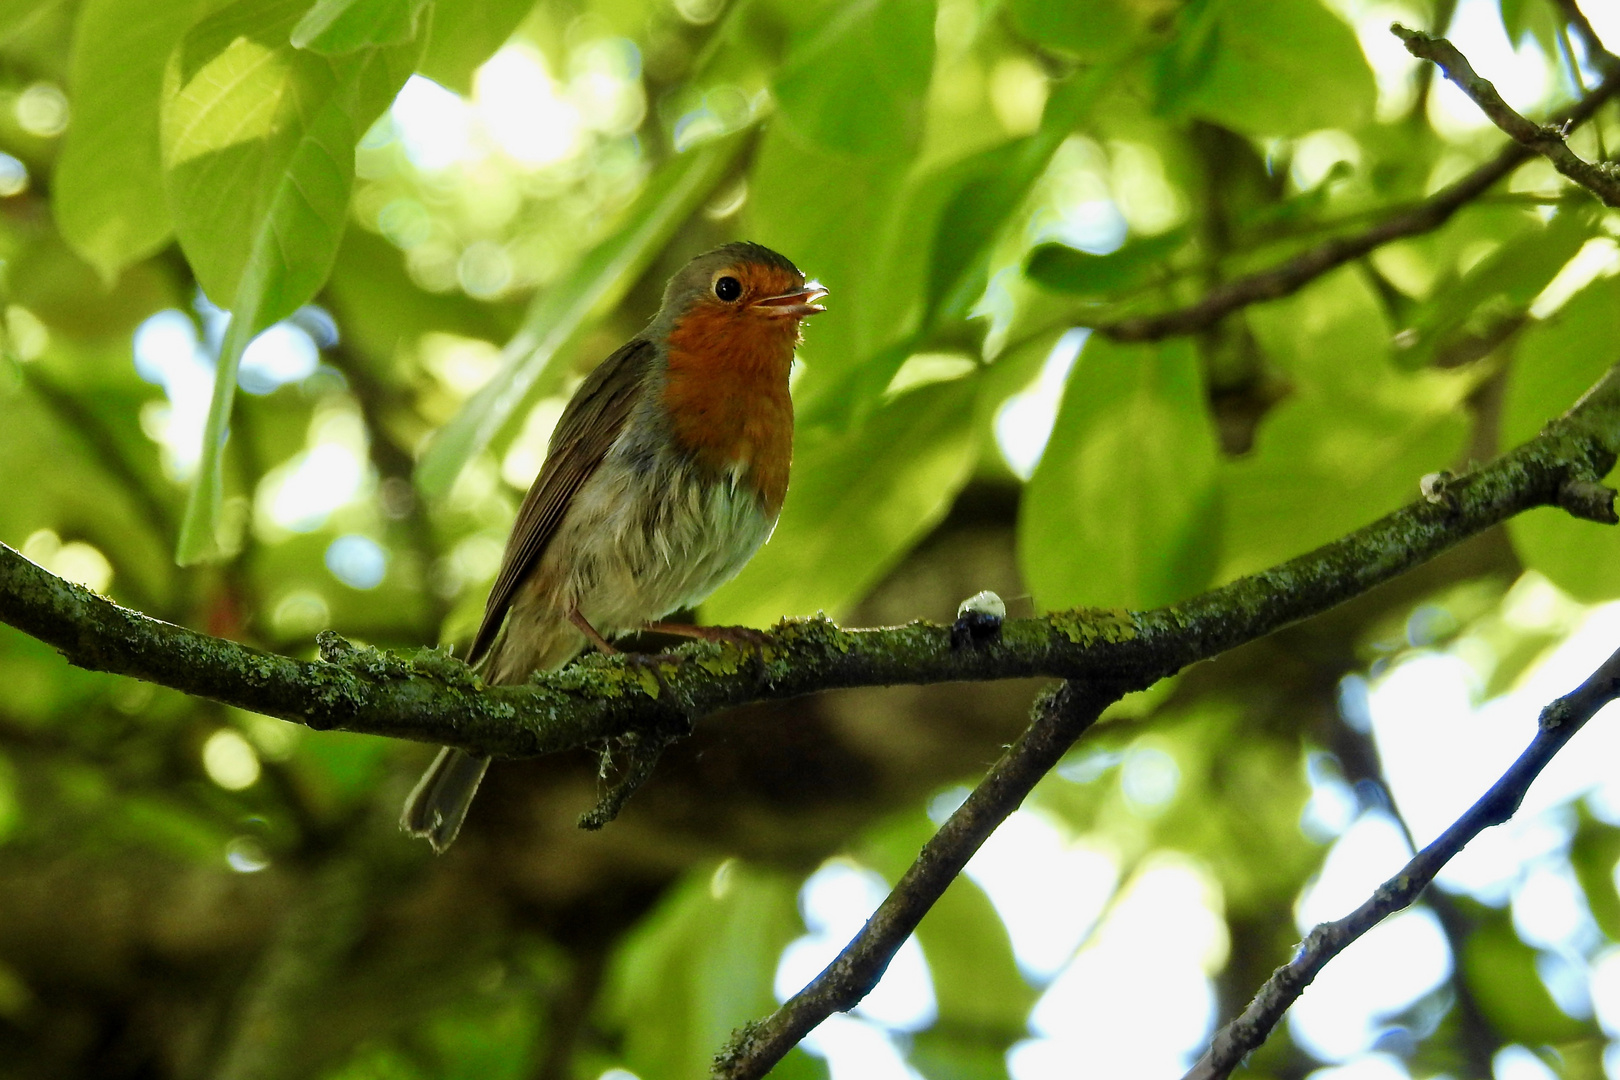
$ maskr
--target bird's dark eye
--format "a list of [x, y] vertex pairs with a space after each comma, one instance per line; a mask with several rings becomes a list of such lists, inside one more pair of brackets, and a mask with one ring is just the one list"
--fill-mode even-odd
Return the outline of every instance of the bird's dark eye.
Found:
[[737, 278], [728, 275], [718, 278], [715, 282], [713, 288], [715, 295], [721, 300], [728, 303], [736, 300], [741, 296], [742, 290], [741, 284]]

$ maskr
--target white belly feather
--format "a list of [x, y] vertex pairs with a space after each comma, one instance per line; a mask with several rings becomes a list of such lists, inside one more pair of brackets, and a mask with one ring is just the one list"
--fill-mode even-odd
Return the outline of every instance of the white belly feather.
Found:
[[635, 630], [674, 611], [695, 606], [740, 571], [770, 535], [776, 523], [750, 484], [742, 483], [741, 468], [718, 482], [689, 463], [660, 453], [652, 464], [640, 458], [641, 467], [601, 467], [572, 498], [569, 509], [536, 568], [514, 599], [505, 629], [492, 652], [488, 677], [495, 682], [521, 681], [531, 671], [559, 667], [584, 647], [586, 638], [567, 620], [572, 607], [606, 637]]

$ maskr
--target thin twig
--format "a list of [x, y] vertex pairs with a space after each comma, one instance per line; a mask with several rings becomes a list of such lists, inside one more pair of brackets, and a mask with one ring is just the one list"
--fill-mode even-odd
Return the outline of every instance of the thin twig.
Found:
[[1554, 0], [1562, 15], [1566, 24], [1580, 38], [1589, 61], [1603, 73], [1612, 73], [1620, 69], [1620, 58], [1608, 50], [1576, 0]]
[[713, 1074], [719, 1080], [749, 1080], [762, 1076], [819, 1023], [834, 1012], [852, 1008], [876, 985], [899, 948], [981, 845], [1112, 701], [1131, 687], [1091, 681], [1066, 683], [1036, 705], [1031, 724], [963, 803], [923, 847], [916, 860], [856, 936], [823, 972], [770, 1016], [735, 1033], [732, 1043], [716, 1057]]
[[1590, 191], [1608, 206], [1620, 208], [1620, 172], [1605, 163], [1594, 164], [1579, 157], [1567, 145], [1567, 125], [1537, 125], [1516, 112], [1502, 98], [1492, 83], [1477, 74], [1463, 55], [1447, 40], [1394, 24], [1391, 29], [1413, 55], [1434, 62], [1449, 79], [1467, 94], [1494, 124], [1521, 145], [1547, 158], [1561, 174]]
[[[1268, 269], [1222, 284], [1188, 306], [1156, 314], [1131, 317], [1094, 325], [1096, 331], [1118, 341], [1151, 341], [1200, 332], [1232, 313], [1252, 304], [1289, 296], [1325, 274], [1394, 241], [1431, 232], [1445, 224], [1459, 210], [1476, 199], [1533, 156], [1533, 151], [1519, 143], [1509, 143], [1493, 158], [1410, 209], [1403, 210], [1360, 233], [1330, 238]], [[1602, 105], [1620, 93], [1620, 71], [1616, 72], [1570, 109], [1551, 122], [1566, 133], [1590, 118]]]
[[1309, 933], [1290, 962], [1276, 970], [1242, 1014], [1219, 1032], [1203, 1058], [1185, 1075], [1184, 1080], [1224, 1080], [1245, 1056], [1261, 1045], [1289, 1007], [1327, 963], [1384, 918], [1411, 905], [1452, 857], [1484, 829], [1507, 821], [1519, 807], [1528, 788], [1552, 758], [1597, 711], [1620, 696], [1620, 653], [1619, 649], [1576, 689], [1542, 709], [1538, 730], [1528, 747], [1490, 789], [1440, 836], [1413, 857], [1401, 871], [1380, 886], [1360, 907], [1340, 920], [1318, 925]]
[[[1408, 115], [1409, 122], [1426, 125], [1429, 100], [1433, 87], [1433, 68], [1428, 65], [1419, 65], [1416, 72], [1414, 100]], [[1435, 6], [1431, 22], [1431, 32], [1444, 35], [1455, 14], [1457, 0], [1441, 0]]]

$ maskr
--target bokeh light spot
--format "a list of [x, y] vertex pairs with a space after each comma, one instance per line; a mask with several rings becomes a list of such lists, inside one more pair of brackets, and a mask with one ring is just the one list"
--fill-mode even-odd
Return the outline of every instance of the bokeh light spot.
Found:
[[325, 555], [325, 565], [338, 580], [355, 589], [368, 590], [377, 587], [385, 578], [388, 558], [387, 553], [377, 542], [366, 536], [355, 534], [347, 534], [336, 539], [328, 546]]
[[231, 729], [220, 729], [210, 736], [202, 750], [203, 766], [210, 779], [221, 788], [233, 791], [244, 790], [257, 782], [261, 772], [259, 758], [250, 743], [239, 733]]

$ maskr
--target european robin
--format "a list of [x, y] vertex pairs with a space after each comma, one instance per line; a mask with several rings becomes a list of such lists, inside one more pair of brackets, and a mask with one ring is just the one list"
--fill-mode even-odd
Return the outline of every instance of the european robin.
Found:
[[[543, 466], [521, 505], [468, 659], [491, 684], [520, 684], [534, 671], [560, 668], [590, 643], [610, 653], [609, 637], [643, 628], [674, 629], [653, 622], [674, 611], [696, 605], [740, 570], [771, 534], [787, 491], [794, 423], [787, 381], [803, 318], [825, 310], [815, 302], [827, 294], [785, 258], [763, 246], [739, 241], [695, 257], [669, 281], [659, 311], [643, 331], [604, 360], [578, 387], [554, 430]], [[441, 853], [454, 841], [490, 759], [444, 747], [407, 800], [400, 825]]]

